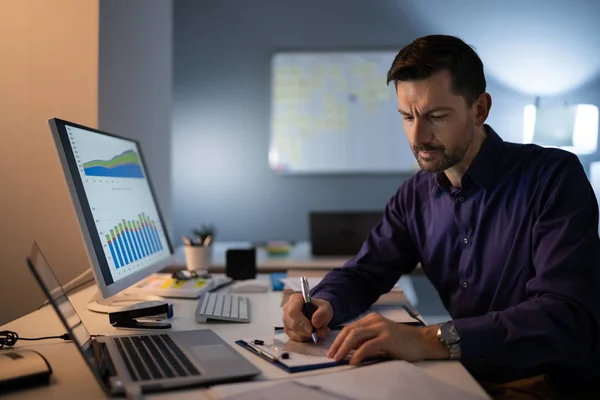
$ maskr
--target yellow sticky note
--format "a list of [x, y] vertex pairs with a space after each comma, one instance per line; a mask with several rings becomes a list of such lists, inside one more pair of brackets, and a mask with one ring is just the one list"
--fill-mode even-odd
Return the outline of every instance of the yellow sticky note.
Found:
[[196, 288], [200, 288], [206, 285], [207, 283], [207, 281], [203, 279], [197, 279], [194, 286]]
[[184, 285], [185, 283], [185, 281], [180, 281], [173, 279], [169, 279], [163, 283], [160, 287], [162, 289], [176, 289]]

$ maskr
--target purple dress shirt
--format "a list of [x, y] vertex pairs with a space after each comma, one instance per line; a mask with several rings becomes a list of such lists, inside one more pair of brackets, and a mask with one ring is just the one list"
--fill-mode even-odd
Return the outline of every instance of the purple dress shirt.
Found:
[[600, 241], [598, 235], [598, 206], [593, 190], [577, 157], [566, 151], [505, 142], [486, 124], [487, 136], [480, 151], [461, 180], [462, 190], [453, 189], [444, 174], [417, 173], [403, 183], [387, 205], [382, 222], [370, 232], [358, 254], [342, 267], [332, 270], [312, 292], [313, 297], [329, 300], [334, 310], [332, 326], [359, 314], [392, 288], [402, 274], [408, 274], [420, 262], [425, 273], [437, 290], [461, 337], [462, 363], [479, 380], [502, 382], [545, 373], [558, 384], [589, 383], [600, 378]]

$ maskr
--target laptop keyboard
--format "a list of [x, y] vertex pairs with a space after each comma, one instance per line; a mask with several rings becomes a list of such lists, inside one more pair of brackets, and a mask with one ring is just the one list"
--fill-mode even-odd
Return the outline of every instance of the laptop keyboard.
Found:
[[147, 335], [120, 337], [114, 337], [113, 339], [120, 354], [125, 363], [129, 373], [134, 381], [145, 380], [150, 380], [191, 376], [200, 375], [200, 373], [185, 354], [181, 350], [168, 334], [159, 334], [157, 335]]
[[221, 293], [209, 292], [204, 294], [199, 298], [197, 307], [195, 312], [196, 322], [203, 323], [208, 319], [212, 319], [236, 322], [250, 322], [249, 307], [249, 298], [245, 296], [234, 295], [226, 293]]

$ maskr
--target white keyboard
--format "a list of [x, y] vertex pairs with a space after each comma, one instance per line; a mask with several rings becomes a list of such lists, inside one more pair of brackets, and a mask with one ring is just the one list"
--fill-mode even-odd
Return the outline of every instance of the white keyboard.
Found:
[[210, 319], [237, 322], [249, 323], [250, 319], [249, 298], [246, 296], [234, 295], [226, 293], [221, 293], [209, 292], [200, 296], [195, 313], [196, 322], [203, 323]]

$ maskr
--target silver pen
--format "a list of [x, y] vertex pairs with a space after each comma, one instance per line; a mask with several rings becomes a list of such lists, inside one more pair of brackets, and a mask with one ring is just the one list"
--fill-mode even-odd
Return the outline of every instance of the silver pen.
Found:
[[[307, 318], [312, 326], [312, 316], [316, 308], [314, 306], [311, 301], [309, 283], [308, 285], [308, 280], [304, 275], [300, 279], [301, 283], [301, 287], [304, 304], [304, 313]], [[317, 338], [316, 329], [313, 325], [311, 336], [314, 343], [317, 344]]]
[[248, 341], [247, 345], [258, 354], [263, 356], [267, 358], [271, 361], [274, 362], [278, 361], [278, 357], [263, 350], [258, 347], [252, 343]]

